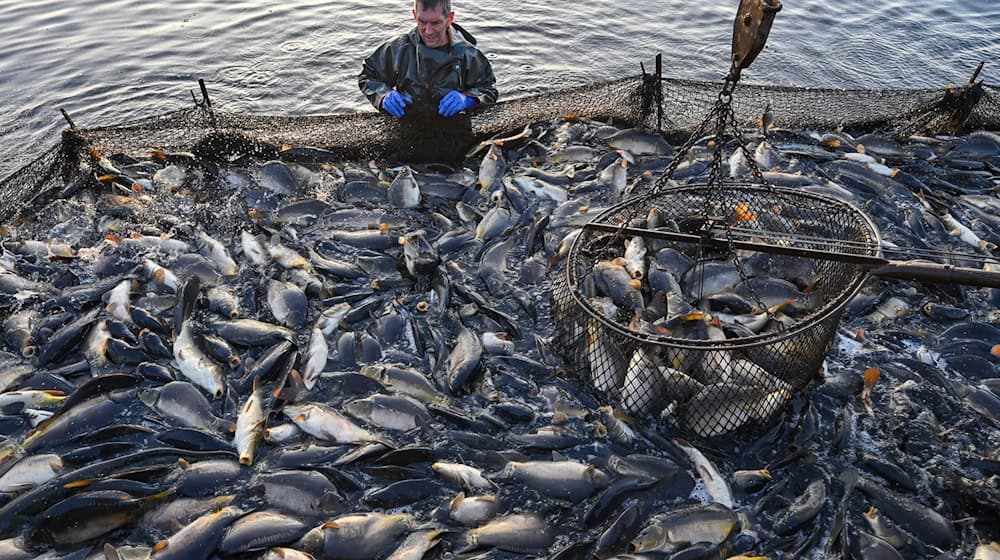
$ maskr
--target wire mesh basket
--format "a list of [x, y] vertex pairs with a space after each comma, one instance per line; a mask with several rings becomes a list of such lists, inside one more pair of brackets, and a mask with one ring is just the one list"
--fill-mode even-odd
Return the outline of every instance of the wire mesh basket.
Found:
[[[748, 184], [727, 184], [721, 187], [697, 185], [655, 191], [612, 206], [583, 230], [571, 248], [564, 269], [552, 292], [559, 337], [569, 363], [600, 399], [612, 403], [631, 416], [668, 420], [681, 430], [705, 438], [730, 433], [751, 425], [764, 425], [816, 376], [834, 339], [840, 317], [867, 277], [864, 267], [844, 261], [843, 255], [878, 256], [880, 236], [869, 218], [846, 202], [810, 192]], [[643, 237], [645, 271], [635, 255], [635, 237]], [[840, 253], [839, 261], [814, 258], [825, 251]]]

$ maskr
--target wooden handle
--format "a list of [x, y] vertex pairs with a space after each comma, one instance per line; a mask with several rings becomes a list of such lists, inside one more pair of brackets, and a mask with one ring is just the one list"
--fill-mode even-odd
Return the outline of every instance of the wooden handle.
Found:
[[869, 274], [885, 278], [891, 278], [937, 284], [958, 284], [994, 288], [1000, 288], [1000, 271], [993, 271], [944, 265], [919, 261], [888, 261], [886, 264], [869, 269]]

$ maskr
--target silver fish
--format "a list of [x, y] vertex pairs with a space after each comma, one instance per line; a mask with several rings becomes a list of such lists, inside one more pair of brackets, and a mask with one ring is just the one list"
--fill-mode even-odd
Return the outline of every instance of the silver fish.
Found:
[[397, 208], [415, 208], [419, 207], [421, 194], [418, 182], [414, 176], [411, 168], [404, 166], [389, 186], [388, 191], [388, 200], [390, 205]]
[[319, 439], [345, 444], [353, 444], [382, 441], [380, 437], [358, 426], [348, 418], [336, 410], [324, 405], [316, 403], [286, 405], [282, 411], [290, 419], [303, 431]]
[[178, 368], [184, 376], [188, 378], [191, 382], [205, 390], [215, 398], [221, 398], [225, 391], [225, 377], [220, 366], [212, 361], [196, 344], [189, 323], [185, 322], [173, 346], [174, 358]]
[[258, 385], [259, 378], [255, 378], [252, 392], [240, 410], [237, 417], [234, 441], [240, 464], [251, 465], [262, 440], [265, 426], [264, 393], [263, 387]]

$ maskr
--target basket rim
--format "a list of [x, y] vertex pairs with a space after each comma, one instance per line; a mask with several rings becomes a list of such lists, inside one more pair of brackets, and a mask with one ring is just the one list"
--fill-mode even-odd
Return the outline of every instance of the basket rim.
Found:
[[[620, 324], [605, 317], [580, 295], [575, 267], [571, 264], [578, 259], [584, 235], [580, 235], [573, 242], [565, 260], [564, 280], [568, 291], [578, 307], [615, 333], [643, 344], [650, 343], [689, 350], [732, 350], [758, 347], [786, 340], [809, 330], [843, 312], [844, 308], [857, 294], [870, 276], [863, 268], [855, 272], [853, 280], [832, 300], [818, 310], [797, 321], [792, 328], [772, 333], [716, 341], [684, 339], [652, 334], [641, 333], [625, 328]], [[768, 186], [743, 182], [728, 182], [720, 187], [712, 187], [704, 183], [680, 186], [664, 191], [650, 191], [622, 201], [608, 208], [596, 216], [592, 221], [603, 221], [619, 213], [624, 209], [665, 194], [730, 189], [737, 186], [743, 193], [748, 190], [776, 192], [783, 196], [811, 199], [833, 206], [842, 208], [859, 222], [868, 232], [873, 240], [874, 256], [881, 257], [881, 236], [873, 220], [859, 208], [849, 202], [826, 195], [784, 187]]]

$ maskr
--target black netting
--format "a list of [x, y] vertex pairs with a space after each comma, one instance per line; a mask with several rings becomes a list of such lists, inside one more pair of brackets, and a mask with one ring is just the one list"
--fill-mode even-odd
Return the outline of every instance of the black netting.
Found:
[[[516, 133], [529, 124], [572, 115], [597, 120], [610, 120], [620, 124], [662, 129], [666, 134], [679, 138], [696, 127], [714, 103], [720, 86], [715, 82], [663, 79], [661, 111], [656, 107], [651, 78], [638, 76], [507, 101], [474, 113], [467, 121], [440, 122], [433, 116], [416, 115], [402, 123], [375, 113], [296, 117], [246, 115], [193, 108], [113, 126], [66, 132], [62, 144], [0, 182], [0, 221], [7, 221], [32, 199], [61, 191], [66, 180], [73, 176], [78, 159], [94, 147], [105, 152], [146, 156], [151, 148], [167, 151], [191, 151], [202, 157], [225, 159], [247, 154], [264, 157], [277, 154], [283, 146], [310, 146], [331, 149], [344, 159], [448, 160], [460, 158], [473, 143], [493, 136]], [[851, 90], [741, 85], [734, 94], [733, 105], [739, 123], [756, 123], [766, 102], [771, 101], [779, 125], [789, 128], [842, 128], [853, 131], [885, 130], [908, 133], [955, 133], [959, 129], [1000, 129], [1000, 89], [988, 85], [958, 90], [962, 95], [931, 89], [899, 90]]]
[[[865, 281], [866, 271], [853, 263], [740, 251], [730, 248], [706, 252], [704, 245], [644, 238], [647, 252], [687, 254], [696, 263], [684, 275], [682, 298], [694, 303], [688, 311], [669, 311], [675, 320], [648, 325], [639, 318], [645, 303], [655, 296], [653, 273], [630, 289], [608, 283], [605, 269], [626, 251], [627, 236], [586, 227], [571, 251], [565, 273], [553, 292], [554, 312], [567, 357], [598, 394], [615, 401], [631, 415], [663, 418], [701, 437], [711, 437], [767, 421], [816, 376], [832, 343], [843, 308]], [[722, 187], [690, 186], [654, 192], [615, 206], [593, 221], [619, 227], [632, 221], [638, 207], [643, 215], [656, 208], [664, 224], [655, 231], [683, 233], [685, 221], [706, 211], [724, 217], [728, 227], [720, 226], [714, 234], [737, 241], [762, 241], [786, 248], [826, 251], [877, 257], [880, 240], [873, 224], [852, 206], [827, 197], [790, 190], [743, 184]], [[736, 314], [688, 289], [700, 289], [710, 276], [733, 274], [739, 265], [747, 276], [740, 286], [755, 287], [755, 296], [766, 308]], [[720, 322], [702, 311], [718, 305]], [[729, 267], [736, 255], [740, 260], [727, 271], [710, 267]], [[627, 306], [632, 300], [640, 302], [634, 311]]]

